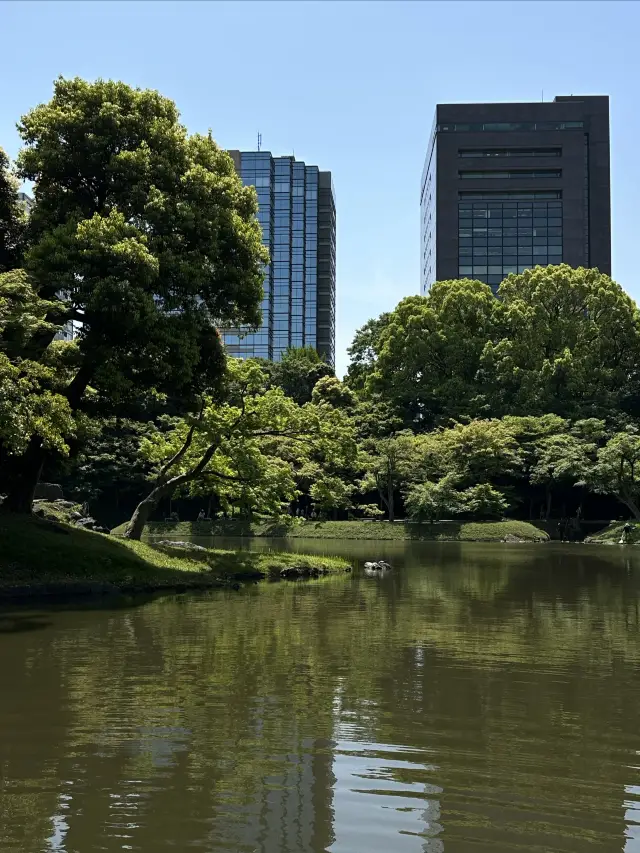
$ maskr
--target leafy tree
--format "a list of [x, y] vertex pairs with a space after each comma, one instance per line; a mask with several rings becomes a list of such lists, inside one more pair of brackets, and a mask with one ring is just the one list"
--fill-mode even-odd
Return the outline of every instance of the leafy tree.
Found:
[[380, 338], [382, 333], [390, 323], [391, 313], [387, 312], [376, 318], [370, 320], [362, 327], [356, 331], [352, 344], [348, 349], [350, 360], [346, 381], [349, 386], [358, 392], [364, 390], [367, 378], [373, 371], [381, 347]]
[[125, 497], [138, 494], [146, 488], [148, 475], [152, 472], [150, 464], [140, 453], [140, 439], [156, 428], [153, 423], [142, 423], [122, 418], [110, 418], [102, 420], [94, 420], [90, 422], [91, 433], [82, 444], [79, 451], [63, 467], [58, 476], [66, 493], [85, 503], [108, 499], [117, 508]]
[[591, 457], [596, 449], [596, 445], [572, 433], [561, 433], [544, 437], [537, 443], [536, 452], [536, 459], [531, 469], [530, 477], [533, 484], [541, 484], [545, 486], [546, 494], [546, 506], [545, 519], [549, 519], [551, 511], [553, 490], [561, 483], [572, 485], [586, 477], [591, 466]]
[[518, 475], [523, 464], [522, 452], [516, 440], [505, 423], [499, 420], [476, 420], [466, 424], [457, 423], [452, 426], [417, 438], [418, 463], [413, 470], [413, 480], [424, 479], [434, 481], [449, 475], [453, 476], [457, 485], [464, 487], [504, 480]]
[[459, 511], [476, 518], [501, 518], [508, 507], [508, 502], [503, 493], [488, 483], [479, 483], [461, 491], [458, 500]]
[[634, 431], [618, 432], [610, 438], [604, 446], [598, 450], [596, 462], [583, 482], [594, 492], [613, 495], [628, 508], [636, 520], [640, 520], [640, 436]]
[[267, 363], [266, 367], [270, 372], [272, 384], [282, 389], [286, 395], [300, 405], [311, 401], [313, 390], [317, 382], [324, 377], [333, 377], [333, 371], [312, 346], [296, 348], [290, 347], [283, 354], [279, 362]]
[[[156, 468], [150, 491], [134, 512], [126, 536], [139, 540], [146, 521], [161, 499], [172, 495], [176, 489], [191, 486], [197, 491], [203, 483], [209, 493], [214, 488], [224, 505], [240, 500], [244, 506], [251, 506], [276, 515], [297, 496], [295, 469], [311, 464], [319, 471], [323, 461], [339, 456], [344, 448], [349, 453], [353, 443], [341, 413], [326, 406], [298, 405], [278, 388], [265, 389], [265, 374], [256, 360], [228, 359], [225, 402], [217, 402], [205, 396], [198, 416], [181, 419], [167, 432], [157, 432], [142, 442], [141, 452]], [[317, 497], [325, 499], [326, 492]]]
[[375, 368], [367, 380], [366, 389], [369, 393], [378, 392], [391, 401], [404, 418], [406, 424], [420, 433], [450, 418], [476, 415], [485, 411], [485, 402], [477, 376], [484, 347], [494, 332], [494, 316], [497, 304], [490, 288], [481, 282], [467, 280], [436, 282], [427, 297], [408, 297], [399, 303], [379, 337]]
[[640, 356], [640, 317], [636, 305], [617, 283], [595, 269], [575, 269], [563, 264], [555, 267], [538, 267], [518, 275], [510, 275], [500, 286], [497, 309], [501, 334], [487, 344], [482, 355], [481, 379], [491, 390], [491, 407], [495, 414], [543, 414], [549, 412], [572, 418], [603, 417], [622, 409], [638, 415], [640, 409], [637, 405]]
[[[19, 177], [35, 182], [35, 206], [29, 220], [30, 247], [23, 262], [34, 294], [50, 306], [39, 329], [13, 358], [45, 363], [49, 356], [57, 324], [70, 319], [80, 322], [75, 368], [60, 390], [73, 412], [81, 408], [93, 391], [113, 406], [153, 387], [186, 404], [204, 390], [215, 388], [223, 372], [224, 356], [215, 324], [257, 325], [262, 288], [262, 266], [268, 257], [261, 244], [255, 190], [243, 187], [230, 158], [209, 136], [188, 136], [171, 101], [152, 91], [134, 89], [120, 82], [57, 79], [52, 100], [31, 110], [18, 125], [25, 146], [18, 156]], [[45, 453], [43, 437], [34, 433], [24, 453], [2, 463], [9, 492], [4, 506], [16, 511], [29, 511]]]
[[395, 521], [395, 495], [398, 490], [403, 488], [408, 479], [416, 457], [416, 439], [408, 429], [393, 436], [365, 442], [366, 453], [363, 459], [365, 474], [361, 481], [360, 486], [362, 493], [376, 487], [381, 501], [386, 508], [389, 522]]
[[68, 440], [75, 433], [76, 423], [67, 399], [59, 390], [65, 375], [65, 344], [57, 343], [50, 347], [47, 358], [40, 361], [15, 357], [17, 353], [26, 348], [31, 338], [45, 330], [55, 332], [58, 327], [44, 319], [51, 304], [37, 298], [26, 274], [21, 269], [0, 274], [0, 456], [23, 453], [35, 437], [45, 447], [66, 455], [69, 449]]
[[11, 270], [19, 266], [24, 246], [26, 223], [26, 215], [18, 199], [19, 182], [10, 169], [10, 161], [4, 150], [0, 148], [0, 273]]
[[448, 475], [436, 481], [425, 481], [411, 485], [408, 489], [405, 498], [405, 503], [409, 517], [415, 520], [427, 520], [433, 523], [444, 516], [457, 514], [460, 510], [459, 492], [455, 487], [455, 475]]
[[484, 518], [501, 517], [508, 507], [508, 503], [503, 493], [488, 483], [480, 483], [461, 490], [456, 487], [456, 475], [450, 474], [434, 482], [428, 481], [410, 486], [406, 496], [406, 504], [410, 517], [419, 520], [427, 519], [432, 523], [447, 515], [466, 515], [476, 518]]
[[342, 409], [349, 412], [353, 411], [356, 405], [356, 397], [352, 390], [344, 383], [334, 376], [325, 376], [319, 380], [313, 388], [311, 400], [315, 404], [319, 405], [325, 403], [335, 408]]

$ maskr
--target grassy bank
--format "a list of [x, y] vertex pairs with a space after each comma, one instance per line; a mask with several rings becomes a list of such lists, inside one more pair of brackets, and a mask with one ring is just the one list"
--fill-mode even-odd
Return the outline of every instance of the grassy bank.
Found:
[[131, 542], [31, 516], [16, 516], [0, 514], [0, 597], [35, 594], [95, 593], [148, 591], [167, 589], [210, 588], [226, 585], [233, 581], [264, 577], [273, 578], [280, 577], [283, 570], [294, 568], [301, 574], [339, 572], [346, 568], [347, 562], [343, 559], [289, 554], [263, 554], [209, 550], [182, 554], [174, 548], [161, 550], [139, 542]]
[[[584, 540], [586, 543], [601, 544], [619, 544], [626, 521], [614, 521], [610, 525], [604, 529], [588, 537]], [[640, 544], [640, 523], [628, 522], [633, 526], [627, 540], [629, 544]]]
[[[197, 536], [311, 538], [354, 540], [412, 540], [435, 541], [485, 541], [500, 542], [510, 537], [527, 541], [546, 541], [549, 535], [531, 523], [520, 521], [482, 522], [442, 522], [431, 525], [402, 522], [393, 523], [366, 521], [304, 521], [292, 518], [289, 523], [264, 520], [250, 521], [229, 519], [193, 522], [151, 522], [146, 529], [147, 535], [174, 538]], [[124, 533], [125, 524], [112, 531], [117, 534]]]

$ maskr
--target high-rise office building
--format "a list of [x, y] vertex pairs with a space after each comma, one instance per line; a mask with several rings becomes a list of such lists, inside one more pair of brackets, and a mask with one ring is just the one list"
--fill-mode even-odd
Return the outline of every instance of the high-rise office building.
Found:
[[264, 245], [269, 249], [271, 261], [265, 271], [262, 325], [256, 333], [236, 329], [223, 331], [223, 335], [228, 352], [237, 357], [260, 357], [277, 361], [288, 347], [313, 346], [333, 367], [335, 350], [336, 222], [335, 200], [331, 174], [297, 160], [292, 156], [275, 157], [264, 151], [251, 152], [229, 151], [244, 184], [256, 187], [259, 207], [258, 216], [262, 228]]
[[539, 265], [566, 263], [572, 266], [596, 267], [602, 272], [611, 275], [609, 104], [608, 96], [558, 96], [551, 103], [438, 104], [421, 181], [421, 287], [424, 294], [435, 281], [467, 277], [484, 281], [496, 289], [506, 275]]

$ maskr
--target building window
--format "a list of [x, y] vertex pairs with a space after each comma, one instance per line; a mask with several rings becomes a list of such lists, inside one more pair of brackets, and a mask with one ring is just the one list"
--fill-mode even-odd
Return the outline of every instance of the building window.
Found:
[[570, 130], [583, 129], [584, 125], [582, 121], [526, 121], [524, 122], [496, 122], [474, 123], [441, 123], [436, 126], [436, 132], [497, 132]]
[[496, 191], [463, 191], [459, 192], [459, 197], [460, 201], [467, 200], [481, 201], [479, 200], [494, 201], [502, 200], [509, 201], [555, 199], [562, 199], [562, 190], [530, 191], [516, 191], [498, 190]]
[[554, 179], [562, 177], [562, 170], [558, 169], [535, 170], [521, 169], [510, 171], [480, 170], [472, 171], [458, 171], [459, 179]]
[[488, 148], [486, 149], [460, 149], [457, 154], [461, 158], [493, 158], [516, 157], [558, 157], [562, 155], [562, 148]]
[[506, 275], [512, 272], [521, 272], [536, 265], [559, 264], [562, 259], [562, 202], [558, 200], [512, 200], [491, 198], [491, 200], [460, 200], [459, 205], [458, 242], [458, 274], [462, 277], [469, 277], [483, 281], [496, 288]]

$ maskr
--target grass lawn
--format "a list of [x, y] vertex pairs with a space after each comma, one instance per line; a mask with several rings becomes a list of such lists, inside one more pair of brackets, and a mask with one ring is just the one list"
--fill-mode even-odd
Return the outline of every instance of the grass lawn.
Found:
[[106, 592], [113, 590], [129, 591], [197, 587], [214, 587], [224, 585], [232, 581], [264, 576], [272, 578], [279, 577], [281, 570], [292, 566], [303, 571], [314, 569], [323, 573], [344, 571], [348, 561], [336, 558], [286, 554], [265, 554], [212, 550], [185, 555], [173, 551], [166, 553], [144, 543], [129, 541], [76, 528], [65, 524], [30, 516], [0, 515], [0, 596], [22, 593]]
[[[213, 521], [173, 522], [150, 522], [145, 529], [147, 535], [179, 538], [193, 536], [312, 538], [354, 540], [368, 539], [374, 540], [475, 541], [503, 541], [507, 536], [528, 541], [545, 541], [549, 538], [547, 533], [530, 523], [522, 521], [478, 522], [441, 522], [432, 525], [402, 522], [346, 521], [319, 521], [292, 519], [288, 522], [263, 520], [251, 521], [230, 519]], [[126, 528], [124, 524], [112, 531], [117, 534], [122, 534]]]
[[[586, 543], [603, 544], [618, 544], [623, 534], [623, 529], [626, 521], [615, 521], [610, 523], [608, 527], [584, 539]], [[632, 528], [628, 538], [628, 544], [640, 544], [640, 523], [630, 521]]]

